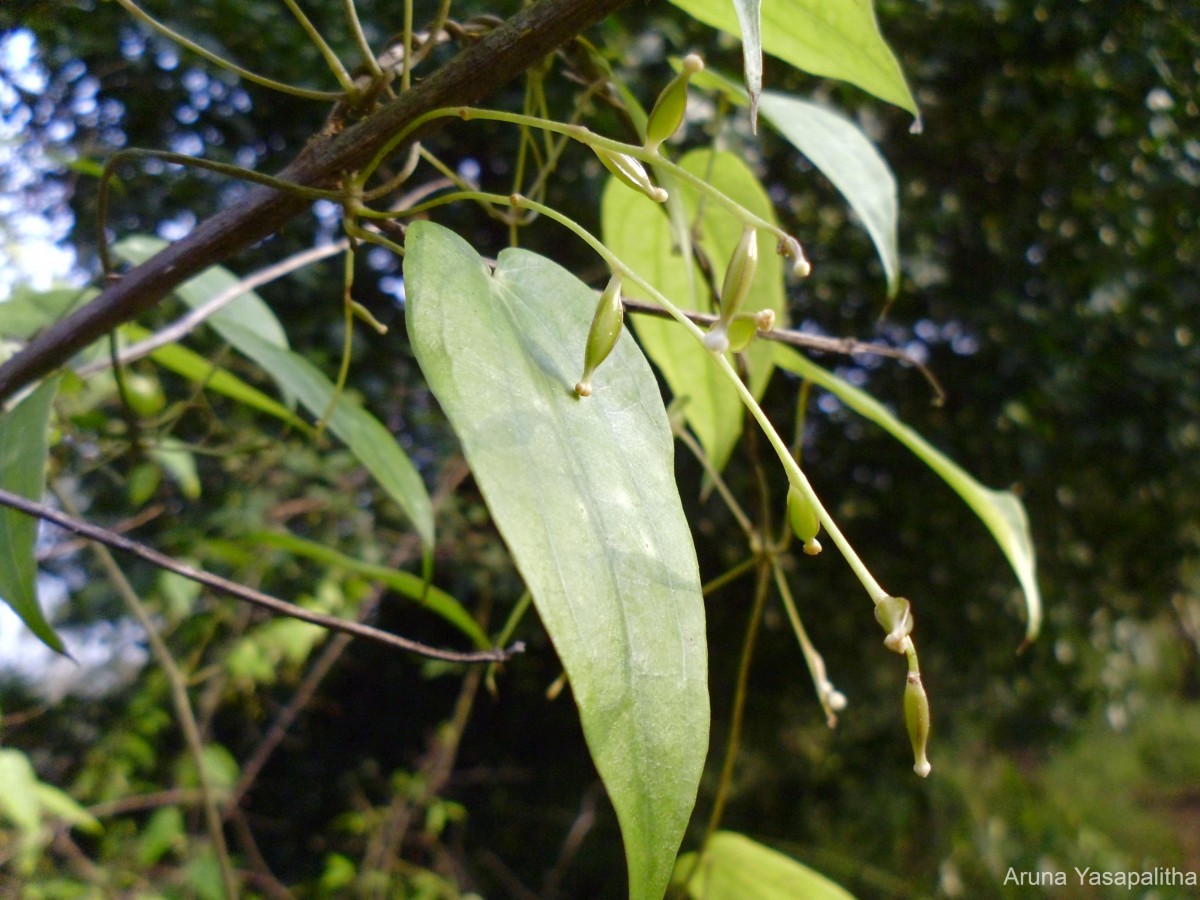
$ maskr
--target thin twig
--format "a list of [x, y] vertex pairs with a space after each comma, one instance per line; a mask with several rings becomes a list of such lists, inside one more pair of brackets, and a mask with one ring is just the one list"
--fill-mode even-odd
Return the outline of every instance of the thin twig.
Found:
[[488, 651], [462, 652], [437, 648], [362, 624], [310, 611], [291, 603], [183, 563], [116, 533], [72, 517], [53, 508], [0, 489], [0, 504], [53, 523], [73, 533], [133, 555], [154, 565], [249, 603], [332, 630], [372, 640], [426, 657], [445, 661], [467, 663], [503, 661], [524, 650], [524, 643], [517, 642], [507, 648], [498, 648]]
[[[259, 287], [312, 263], [344, 251], [349, 243], [343, 239], [330, 244], [312, 248], [295, 254], [253, 273], [146, 339], [122, 350], [118, 356], [118, 362], [124, 365], [142, 358], [165, 345], [179, 341], [205, 321], [233, 301]], [[97, 359], [74, 370], [83, 379], [110, 368], [110, 361]]]
[[[189, 753], [196, 768], [197, 783], [201, 794], [205, 821], [219, 867], [225, 896], [230, 900], [237, 900], [239, 889], [225, 839], [214, 788], [209, 778], [205, 762], [203, 742], [187, 690], [187, 681], [167, 646], [160, 636], [150, 615], [104, 542], [93, 543], [93, 550], [112, 583], [146, 634], [152, 652], [167, 679], [179, 726]], [[65, 495], [60, 495], [60, 501], [67, 505], [68, 501]]]
[[[814, 335], [788, 329], [774, 329], [757, 333], [757, 338], [786, 344], [807, 349], [844, 355], [872, 354], [896, 359], [915, 367], [927, 381], [935, 393], [934, 404], [940, 406], [944, 401], [946, 393], [940, 382], [929, 368], [904, 350], [877, 343], [865, 342], [852, 338], [833, 337]], [[662, 318], [671, 318], [671, 313], [655, 304], [624, 297], [623, 302], [625, 311]], [[702, 328], [710, 326], [716, 322], [718, 317], [714, 315], [688, 311], [684, 313], [690, 321]]]

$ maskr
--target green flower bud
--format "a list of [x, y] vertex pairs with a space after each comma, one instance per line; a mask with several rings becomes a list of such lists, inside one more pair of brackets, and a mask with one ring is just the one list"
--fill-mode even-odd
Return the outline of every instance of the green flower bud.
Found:
[[804, 543], [803, 549], [806, 555], [818, 555], [822, 548], [816, 537], [821, 526], [814, 506], [803, 493], [794, 486], [789, 486], [787, 501], [787, 509], [789, 522], [796, 537]]
[[656, 202], [663, 203], [669, 198], [666, 190], [654, 185], [641, 162], [625, 153], [611, 151], [598, 147], [592, 147], [595, 153], [605, 167], [624, 184], [644, 194]]
[[623, 321], [623, 306], [621, 298], [621, 277], [615, 273], [599, 298], [586, 342], [583, 377], [575, 387], [576, 394], [580, 397], [587, 397], [592, 393], [591, 378], [594, 373], [612, 351], [621, 332]]
[[887, 633], [884, 642], [886, 647], [896, 653], [905, 653], [910, 643], [909, 636], [912, 630], [913, 624], [910, 602], [906, 599], [889, 596], [876, 603], [874, 613], [877, 621]]
[[807, 277], [811, 272], [811, 265], [807, 259], [799, 242], [794, 237], [786, 236], [778, 243], [777, 252], [792, 262], [792, 274], [799, 278]]
[[738, 312], [753, 283], [757, 267], [757, 234], [753, 226], [748, 226], [744, 230], [741, 238], [732, 255], [726, 271], [721, 292], [721, 303], [720, 318], [727, 328]]
[[645, 147], [649, 150], [655, 150], [677, 131], [682, 122], [686, 108], [688, 82], [693, 75], [703, 70], [704, 66], [703, 60], [696, 54], [689, 54], [683, 61], [683, 69], [664, 88], [657, 99], [647, 119]]
[[931, 770], [931, 765], [927, 759], [927, 745], [931, 727], [930, 711], [927, 697], [919, 672], [911, 671], [907, 674], [904, 699], [905, 720], [915, 759], [913, 770], [919, 777], [927, 777]]

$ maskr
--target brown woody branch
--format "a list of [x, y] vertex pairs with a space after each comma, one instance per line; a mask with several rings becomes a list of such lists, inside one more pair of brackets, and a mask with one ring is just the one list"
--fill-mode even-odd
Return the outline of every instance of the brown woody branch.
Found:
[[469, 652], [452, 651], [434, 647], [355, 621], [345, 620], [308, 610], [273, 596], [188, 565], [117, 533], [70, 516], [56, 509], [0, 489], [0, 505], [49, 522], [82, 537], [135, 556], [160, 568], [262, 608], [342, 633], [375, 641], [402, 650], [435, 659], [460, 663], [501, 662], [524, 650], [524, 644], [518, 642], [507, 648]]
[[[473, 104], [624, 4], [627, 0], [540, 0], [480, 38], [431, 75], [374, 114], [335, 136], [316, 135], [277, 177], [288, 182], [311, 187], [333, 187], [341, 174], [364, 166], [386, 142], [420, 116], [441, 107]], [[311, 202], [262, 186], [254, 188], [245, 201], [205, 220], [194, 231], [105, 288], [93, 301], [39, 333], [23, 350], [0, 366], [0, 402], [65, 363], [71, 356], [105, 334], [156, 304], [184, 280], [269, 236], [306, 209]]]

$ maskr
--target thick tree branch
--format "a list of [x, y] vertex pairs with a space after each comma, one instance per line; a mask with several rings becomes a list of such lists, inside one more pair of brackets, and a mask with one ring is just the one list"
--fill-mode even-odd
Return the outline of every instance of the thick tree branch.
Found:
[[[426, 79], [368, 118], [334, 137], [315, 137], [277, 177], [300, 185], [326, 187], [334, 185], [340, 174], [363, 166], [387, 141], [422, 114], [442, 107], [474, 103], [624, 4], [627, 0], [541, 0], [479, 39]], [[256, 187], [245, 201], [204, 221], [194, 231], [104, 289], [92, 302], [38, 334], [22, 351], [0, 366], [0, 403], [16, 391], [52, 371], [95, 340], [158, 302], [184, 280], [270, 235], [307, 208], [310, 202], [264, 187]]]

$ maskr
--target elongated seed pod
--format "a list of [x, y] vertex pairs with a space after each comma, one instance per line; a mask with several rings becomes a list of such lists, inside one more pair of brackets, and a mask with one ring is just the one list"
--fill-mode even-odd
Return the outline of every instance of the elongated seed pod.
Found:
[[663, 89], [657, 99], [647, 119], [645, 147], [650, 150], [655, 150], [675, 133], [682, 123], [686, 108], [688, 83], [693, 75], [703, 70], [704, 66], [703, 60], [696, 54], [689, 54], [683, 61], [682, 69]]
[[931, 720], [928, 699], [919, 672], [910, 671], [906, 679], [904, 705], [906, 726], [914, 754], [914, 772], [921, 777], [927, 777], [931, 770], [931, 765], [927, 758], [927, 746], [931, 728]]
[[646, 195], [656, 202], [663, 203], [669, 198], [666, 190], [654, 185], [641, 162], [625, 153], [611, 151], [598, 147], [593, 147], [594, 152], [605, 167], [624, 184]]
[[588, 397], [592, 392], [591, 379], [594, 373], [612, 351], [619, 337], [623, 323], [623, 306], [621, 298], [621, 279], [619, 275], [614, 274], [598, 301], [586, 342], [583, 375], [575, 387], [576, 394], [580, 397]]
[[806, 555], [816, 555], [821, 552], [821, 544], [815, 539], [821, 526], [815, 508], [805, 495], [794, 486], [789, 486], [787, 501], [787, 507], [789, 522], [796, 537], [803, 542], [803, 549]]
[[747, 225], [731, 257], [725, 273], [721, 294], [720, 320], [728, 326], [737, 314], [752, 286], [757, 268], [758, 257], [756, 228]]

